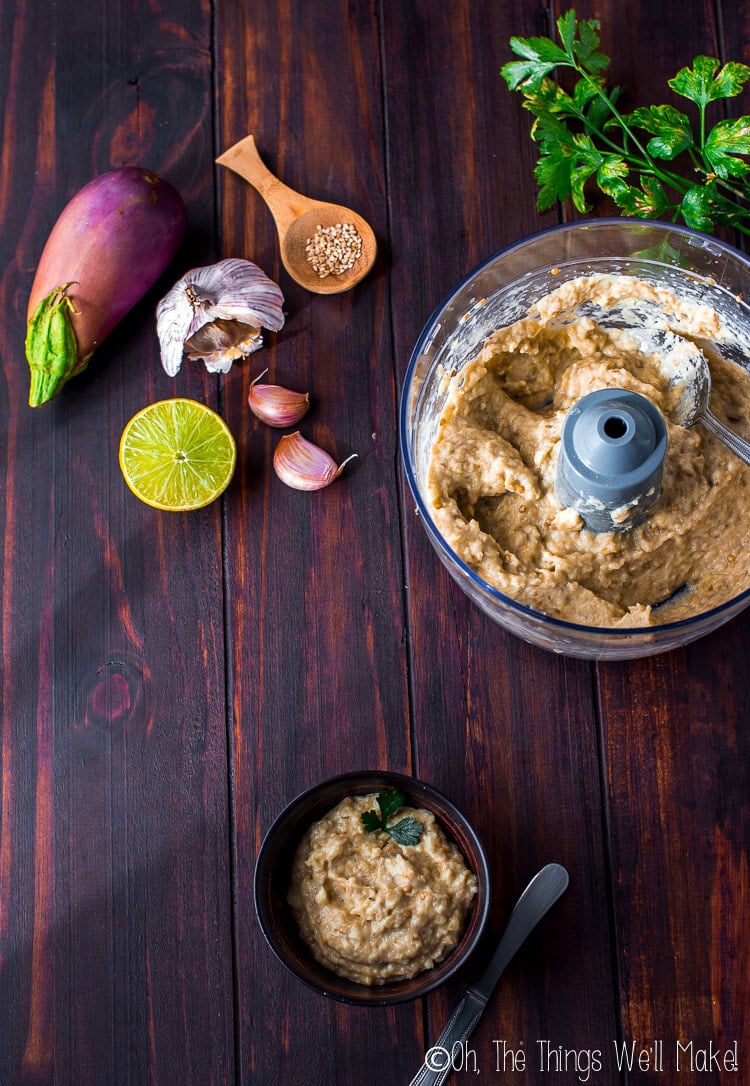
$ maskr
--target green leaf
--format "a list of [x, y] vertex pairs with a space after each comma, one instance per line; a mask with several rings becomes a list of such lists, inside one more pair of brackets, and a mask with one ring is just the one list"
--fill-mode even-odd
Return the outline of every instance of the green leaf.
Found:
[[537, 209], [542, 212], [552, 206], [558, 200], [565, 201], [571, 195], [571, 171], [572, 161], [558, 150], [547, 154], [542, 153], [535, 166], [534, 173], [540, 188], [537, 199]]
[[711, 233], [715, 226], [730, 226], [741, 220], [741, 210], [738, 206], [720, 195], [713, 180], [700, 185], [694, 185], [685, 194], [680, 205], [680, 211], [686, 223], [696, 229]]
[[624, 184], [612, 190], [611, 194], [614, 201], [618, 207], [627, 215], [638, 216], [638, 206], [641, 195], [640, 190], [634, 186]]
[[629, 173], [629, 167], [625, 160], [614, 154], [607, 156], [597, 171], [597, 183], [602, 191], [616, 200], [618, 194], [624, 193], [629, 187], [625, 181]]
[[[593, 107], [601, 100], [599, 96], [599, 84], [603, 85], [601, 80], [580, 79], [575, 85], [572, 96], [551, 79], [545, 77], [536, 88], [524, 91], [524, 107], [544, 121], [547, 116], [553, 116], [563, 121], [570, 120], [583, 121], [587, 123]], [[604, 109], [606, 116], [610, 113], [608, 105], [604, 102]], [[573, 133], [565, 129], [572, 140]]]
[[405, 804], [405, 798], [402, 792], [394, 788], [380, 793], [377, 797], [377, 801], [381, 816], [384, 827], [389, 818], [399, 810]]
[[575, 157], [570, 168], [570, 184], [571, 196], [575, 207], [582, 213], [589, 211], [590, 207], [585, 198], [583, 188], [586, 181], [595, 173], [602, 164], [603, 156], [597, 150], [590, 137], [584, 134], [578, 134], [573, 137], [574, 151]]
[[603, 97], [598, 95], [592, 101], [586, 115], [587, 132], [597, 129], [601, 130], [610, 124], [614, 127], [620, 127], [620, 121], [613, 116], [612, 109], [620, 95], [620, 87], [614, 87], [608, 93], [604, 92]]
[[510, 90], [514, 90], [521, 86], [523, 89], [536, 87], [555, 65], [539, 65], [536, 61], [511, 61], [502, 66], [501, 75], [506, 81]]
[[713, 100], [735, 96], [741, 92], [744, 84], [750, 76], [750, 67], [737, 62], [729, 62], [720, 69], [720, 60], [706, 56], [699, 56], [694, 59], [692, 68], [682, 68], [673, 79], [668, 80], [668, 85], [680, 95], [692, 101], [703, 110]]
[[596, 163], [584, 162], [573, 167], [570, 172], [571, 186], [571, 195], [574, 205], [580, 213], [586, 213], [591, 210], [591, 206], [585, 198], [583, 188], [586, 181], [597, 171], [597, 167]]
[[669, 105], [638, 108], [624, 118], [628, 123], [655, 135], [648, 143], [647, 149], [653, 157], [669, 161], [694, 144], [693, 134], [689, 118], [677, 109]]
[[596, 156], [598, 165], [601, 161], [602, 156], [597, 149], [591, 137], [584, 133], [578, 133], [573, 136], [573, 143], [578, 153], [583, 156]]
[[599, 50], [599, 35], [600, 21], [596, 19], [589, 19], [579, 21], [578, 27], [579, 41], [574, 47], [574, 54], [580, 66], [590, 74], [595, 74], [605, 70], [609, 64], [609, 58]]
[[744, 85], [750, 77], [750, 67], [742, 63], [729, 61], [721, 70], [715, 80], [716, 86], [721, 93], [714, 93], [713, 97], [727, 98], [737, 96], [742, 92]]
[[512, 51], [520, 57], [542, 63], [555, 65], [568, 62], [568, 57], [564, 50], [548, 38], [544, 37], [533, 37], [529, 38], [511, 37], [509, 44]]
[[586, 108], [593, 99], [599, 99], [599, 91], [604, 90], [604, 80], [597, 77], [592, 77], [589, 79], [579, 79], [576, 84], [573, 91], [572, 101], [575, 107], [581, 112], [585, 112]]
[[540, 186], [537, 202], [538, 210], [546, 210], [557, 200], [564, 200], [572, 195], [576, 207], [583, 212], [588, 209], [583, 192], [583, 187], [587, 179], [594, 174], [602, 162], [603, 157], [589, 136], [583, 133], [572, 133], [553, 118], [544, 115], [535, 123], [538, 130], [535, 137], [542, 143], [542, 151], [535, 167], [535, 176]]
[[416, 819], [410, 816], [404, 818], [391, 827], [386, 826], [388, 819], [405, 805], [405, 797], [399, 789], [390, 789], [378, 794], [377, 803], [380, 813], [373, 810], [361, 813], [361, 820], [364, 831], [368, 833], [380, 831], [387, 833], [399, 844], [406, 846], [412, 846], [418, 844], [424, 829], [423, 824]]
[[662, 185], [657, 179], [647, 175], [641, 175], [639, 179], [640, 187], [626, 184], [621, 178], [619, 182], [615, 179], [609, 187], [609, 193], [619, 208], [628, 215], [643, 218], [657, 218], [662, 216], [666, 211], [671, 210], [672, 206]]
[[695, 185], [688, 190], [683, 197], [680, 206], [680, 211], [686, 223], [695, 229], [711, 232], [713, 228], [710, 194], [705, 186]]
[[536, 88], [525, 92], [524, 107], [531, 111], [534, 115], [539, 117], [547, 113], [563, 116], [567, 115], [576, 117], [576, 107], [573, 99], [554, 81], [545, 77]]
[[660, 218], [671, 206], [669, 199], [661, 183], [657, 178], [647, 175], [641, 175], [640, 182], [643, 198], [638, 201], [638, 217], [653, 218]]
[[572, 57], [577, 25], [575, 9], [571, 9], [558, 18], [556, 23], [559, 36], [567, 53]]
[[361, 817], [362, 824], [365, 832], [369, 833], [381, 830], [383, 828], [381, 820], [377, 812], [373, 810], [374, 811], [362, 812]]
[[715, 174], [725, 180], [731, 176], [743, 177], [750, 173], [750, 165], [735, 155], [750, 155], [750, 116], [745, 116], [735, 120], [726, 120], [718, 122], [708, 135], [704, 147], [704, 154]]
[[502, 66], [501, 74], [512, 91], [520, 86], [531, 89], [537, 88], [543, 79], [558, 65], [571, 63], [565, 51], [548, 38], [534, 37], [530, 38], [512, 37], [509, 44], [512, 52], [524, 59], [520, 61], [511, 61]]
[[560, 150], [572, 145], [573, 135], [565, 125], [552, 114], [542, 111], [532, 126], [531, 136], [534, 141], [545, 144], [545, 152], [549, 152], [551, 144]]
[[412, 817], [406, 817], [387, 829], [387, 833], [399, 844], [403, 846], [414, 846], [418, 844], [421, 838], [424, 828], [423, 823]]

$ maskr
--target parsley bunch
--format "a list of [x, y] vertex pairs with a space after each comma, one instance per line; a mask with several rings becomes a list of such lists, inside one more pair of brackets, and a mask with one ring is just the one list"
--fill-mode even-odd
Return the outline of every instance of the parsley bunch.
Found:
[[[750, 76], [750, 67], [733, 61], [721, 66], [719, 59], [697, 56], [691, 68], [682, 68], [667, 85], [698, 107], [697, 132], [690, 118], [672, 105], [650, 105], [622, 115], [617, 108], [619, 88], [608, 89], [604, 75], [610, 60], [599, 49], [599, 20], [577, 20], [573, 9], [556, 20], [560, 44], [546, 37], [510, 38], [510, 48], [520, 59], [508, 62], [500, 70], [510, 89], [522, 92], [525, 107], [533, 114], [532, 138], [540, 145], [535, 175], [540, 187], [537, 204], [539, 211], [569, 197], [580, 212], [590, 211], [583, 188], [591, 178], [628, 216], [682, 219], [691, 227], [710, 233], [716, 226], [731, 226], [750, 236], [750, 164], [742, 156], [750, 155], [750, 116], [721, 120], [707, 131], [706, 112], [711, 102], [738, 95]], [[571, 68], [578, 77], [569, 94], [549, 73]], [[666, 164], [678, 159], [685, 168], [679, 174]]]

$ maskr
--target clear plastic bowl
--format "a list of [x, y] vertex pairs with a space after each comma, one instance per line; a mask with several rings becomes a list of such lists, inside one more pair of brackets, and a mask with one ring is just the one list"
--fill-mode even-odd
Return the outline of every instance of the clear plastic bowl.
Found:
[[587, 626], [553, 618], [505, 595], [485, 581], [458, 557], [436, 528], [425, 494], [430, 453], [447, 393], [446, 371], [460, 371], [475, 355], [494, 329], [520, 319], [536, 301], [568, 279], [595, 273], [628, 274], [669, 289], [684, 299], [711, 305], [736, 340], [732, 358], [750, 357], [750, 309], [743, 298], [750, 298], [750, 262], [739, 250], [695, 231], [661, 222], [621, 219], [600, 219], [564, 225], [535, 234], [497, 253], [466, 276], [434, 312], [419, 337], [410, 360], [401, 397], [400, 438], [406, 474], [423, 525], [443, 564], [458, 584], [483, 611], [514, 634], [538, 646], [565, 655], [597, 659], [624, 659], [644, 656], [675, 648], [701, 637], [731, 619], [750, 603], [750, 589], [712, 609], [685, 620], [650, 627], [622, 628]]

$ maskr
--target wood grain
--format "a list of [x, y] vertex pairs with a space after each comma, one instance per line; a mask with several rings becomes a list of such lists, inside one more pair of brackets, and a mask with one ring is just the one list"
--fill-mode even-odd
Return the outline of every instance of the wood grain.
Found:
[[[750, 622], [742, 615], [724, 629], [686, 649], [627, 665], [600, 665], [597, 670], [601, 726], [607, 778], [607, 802], [624, 1038], [640, 1045], [659, 1037], [665, 1040], [665, 1072], [676, 1073], [676, 1041], [723, 1048], [747, 1037], [750, 996], [750, 932], [748, 925], [747, 827], [750, 821], [750, 763], [746, 730], [747, 704], [745, 653]], [[692, 2], [679, 5], [643, 5], [627, 13], [620, 4], [576, 5], [581, 12], [602, 18], [602, 48], [613, 57], [612, 80], [624, 87], [623, 106], [670, 101], [680, 108], [692, 108], [666, 88], [665, 81], [699, 54], [721, 54], [715, 9], [711, 3]], [[703, 1082], [731, 1082], [737, 1075], [714, 1069], [697, 1077]], [[652, 1070], [638, 1080], [657, 1084], [665, 1076]], [[735, 19], [735, 5], [725, 5], [724, 18]]]
[[221, 1082], [233, 1077], [231, 936], [220, 520], [218, 507], [193, 518], [163, 516], [139, 505], [125, 489], [116, 460], [120, 431], [131, 414], [151, 400], [180, 393], [216, 401], [215, 387], [196, 371], [172, 382], [160, 371], [152, 318], [159, 288], [124, 321], [81, 376], [49, 408], [28, 409], [22, 317], [35, 263], [54, 220], [71, 195], [98, 171], [138, 162], [168, 176], [187, 200], [192, 227], [191, 247], [179, 256], [179, 266], [210, 252], [213, 225], [209, 11], [199, 4], [123, 2], [104, 7], [23, 3], [3, 9], [3, 164], [2, 243], [10, 258], [1, 282], [7, 319], [2, 327], [2, 467], [4, 483], [2, 825], [0, 851], [0, 1080], [10, 1083]]
[[[747, 830], [750, 819], [746, 616], [682, 652], [630, 664], [592, 666], [538, 652], [490, 623], [448, 578], [417, 521], [401, 473], [396, 428], [398, 392], [413, 344], [434, 306], [472, 266], [506, 244], [569, 214], [562, 209], [536, 214], [529, 118], [498, 75], [510, 35], [546, 34], [559, 7], [502, 0], [263, 0], [243, 5], [224, 0], [119, 0], [106, 4], [18, 0], [0, 7], [0, 295], [1, 644], [0, 722], [0, 1084], [221, 1083], [389, 1086], [409, 1081], [464, 985], [476, 976], [521, 886], [545, 861], [560, 860], [571, 871], [571, 889], [512, 965], [473, 1042], [485, 1077], [495, 1075], [495, 1040], [524, 1041], [532, 1066], [519, 1083], [574, 1082], [578, 1076], [540, 1071], [538, 1043], [602, 1050], [601, 1082], [618, 1083], [613, 1041], [665, 1039], [665, 1063], [677, 1040], [747, 1046], [750, 984]], [[496, 882], [491, 934], [463, 976], [422, 1004], [373, 1010], [328, 1003], [287, 974], [262, 942], [252, 903], [253, 865], [264, 831], [293, 794], [336, 771], [378, 767], [413, 772], [445, 791], [472, 819], [486, 845]], [[45, 239], [65, 201], [98, 171], [136, 161], [169, 177], [189, 204], [190, 238], [171, 271], [97, 353], [89, 370], [43, 410], [27, 409], [23, 319], [34, 268]], [[159, 367], [153, 321], [154, 302], [181, 271], [221, 255], [255, 259], [285, 290], [288, 324], [259, 354], [218, 382], [189, 363], [173, 381]], [[115, 453], [123, 423], [146, 402], [186, 394], [220, 408], [238, 439], [238, 473], [221, 503], [188, 517], [159, 514], [139, 505], [122, 484]], [[251, 131], [268, 166], [293, 189], [352, 207], [375, 226], [380, 254], [374, 270], [351, 294], [312, 298], [283, 272], [272, 218], [250, 186], [212, 165], [215, 156]], [[664, 100], [665, 79], [700, 51], [748, 61], [748, 5], [696, 0], [676, 4], [578, 0], [578, 15], [598, 15], [625, 105]], [[300, 429], [336, 456], [359, 455], [332, 488], [309, 496], [284, 489], [270, 467], [278, 434], [254, 421], [246, 405], [249, 381], [268, 365], [271, 379], [312, 393], [313, 409]], [[675, 1079], [666, 1072], [630, 1076], [652, 1086]], [[742, 1077], [713, 1072], [699, 1081], [724, 1084]], [[747, 108], [748, 95], [729, 104], [731, 114]]]
[[[283, 332], [225, 384], [226, 416], [238, 438], [241, 464], [237, 489], [227, 499], [227, 576], [232, 685], [237, 893], [236, 923], [240, 1069], [242, 1081], [298, 1083], [408, 1081], [422, 1056], [419, 1006], [370, 1011], [339, 1008], [306, 990], [280, 967], [262, 941], [251, 906], [253, 865], [263, 832], [295, 793], [327, 776], [350, 769], [411, 769], [403, 592], [397, 495], [396, 403], [391, 354], [388, 280], [382, 259], [363, 285], [346, 294], [311, 298], [281, 268], [272, 218], [256, 192], [238, 177], [221, 172], [223, 253], [249, 256], [282, 284], [289, 316]], [[319, 7], [300, 0], [247, 7], [222, 2], [217, 11], [219, 54], [224, 58], [219, 115], [220, 152], [250, 132], [267, 167], [294, 190], [353, 208], [369, 221], [380, 238], [386, 235], [385, 171], [378, 20], [372, 3], [342, 0]], [[253, 420], [246, 406], [249, 381], [267, 365], [273, 381], [311, 393], [312, 409], [301, 425], [301, 432], [341, 459], [355, 451], [359, 457], [329, 489], [310, 495], [290, 491], [273, 475], [271, 456], [279, 435]]]
[[[645, 1042], [664, 1036], [673, 1068], [677, 1040], [705, 1048], [711, 1039], [721, 1049], [746, 1038], [750, 997], [749, 976], [747, 827], [749, 814], [748, 743], [742, 729], [749, 711], [747, 692], [739, 681], [749, 625], [742, 617], [694, 647], [647, 662], [603, 668], [600, 697], [607, 722], [608, 784], [624, 1026], [627, 1038]], [[714, 1072], [705, 1081], [731, 1082], [737, 1075]], [[658, 1083], [660, 1074], [643, 1079]], [[722, 689], [721, 702], [712, 692]]]
[[[535, 871], [551, 859], [565, 864], [571, 872], [571, 891], [511, 968], [500, 994], [487, 1013], [474, 1040], [480, 1070], [495, 1070], [495, 1039], [525, 1046], [538, 1071], [538, 1040], [584, 1049], [601, 1038], [603, 1076], [612, 1076], [611, 1038], [617, 1035], [617, 1002], [610, 971], [610, 923], [604, 859], [606, 855], [591, 669], [587, 664], [559, 660], [509, 637], [473, 607], [443, 571], [412, 511], [414, 503], [405, 495], [417, 773], [447, 792], [472, 818], [489, 851], [495, 886], [494, 930], [497, 936], [515, 898]], [[392, 232], [400, 241], [392, 273], [395, 349], [401, 374], [422, 324], [443, 295], [477, 262], [514, 240], [552, 222], [535, 214], [531, 177], [532, 162], [527, 120], [498, 75], [510, 32], [527, 35], [546, 32], [543, 12], [522, 16], [516, 8], [466, 2], [444, 6], [384, 4], [389, 128], [389, 166]], [[461, 987], [482, 967], [476, 962], [457, 985], [447, 986], [430, 1000], [430, 1032], [434, 1037], [442, 1028]], [[586, 1014], [572, 1017], [569, 1007], [586, 1002]], [[560, 987], [566, 998], [544, 998]], [[463, 1072], [455, 1081], [473, 1081], [473, 1073]], [[395, 59], [409, 55], [408, 66]]]

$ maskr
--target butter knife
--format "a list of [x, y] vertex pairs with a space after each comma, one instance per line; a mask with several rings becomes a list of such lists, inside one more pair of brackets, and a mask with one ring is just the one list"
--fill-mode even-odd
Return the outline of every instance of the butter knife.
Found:
[[545, 866], [532, 879], [517, 901], [503, 934], [487, 969], [477, 983], [469, 988], [434, 1045], [428, 1050], [423, 1065], [408, 1086], [442, 1086], [453, 1068], [453, 1054], [456, 1046], [466, 1042], [475, 1029], [500, 977], [515, 954], [531, 932], [568, 887], [569, 875], [563, 866], [553, 863]]

